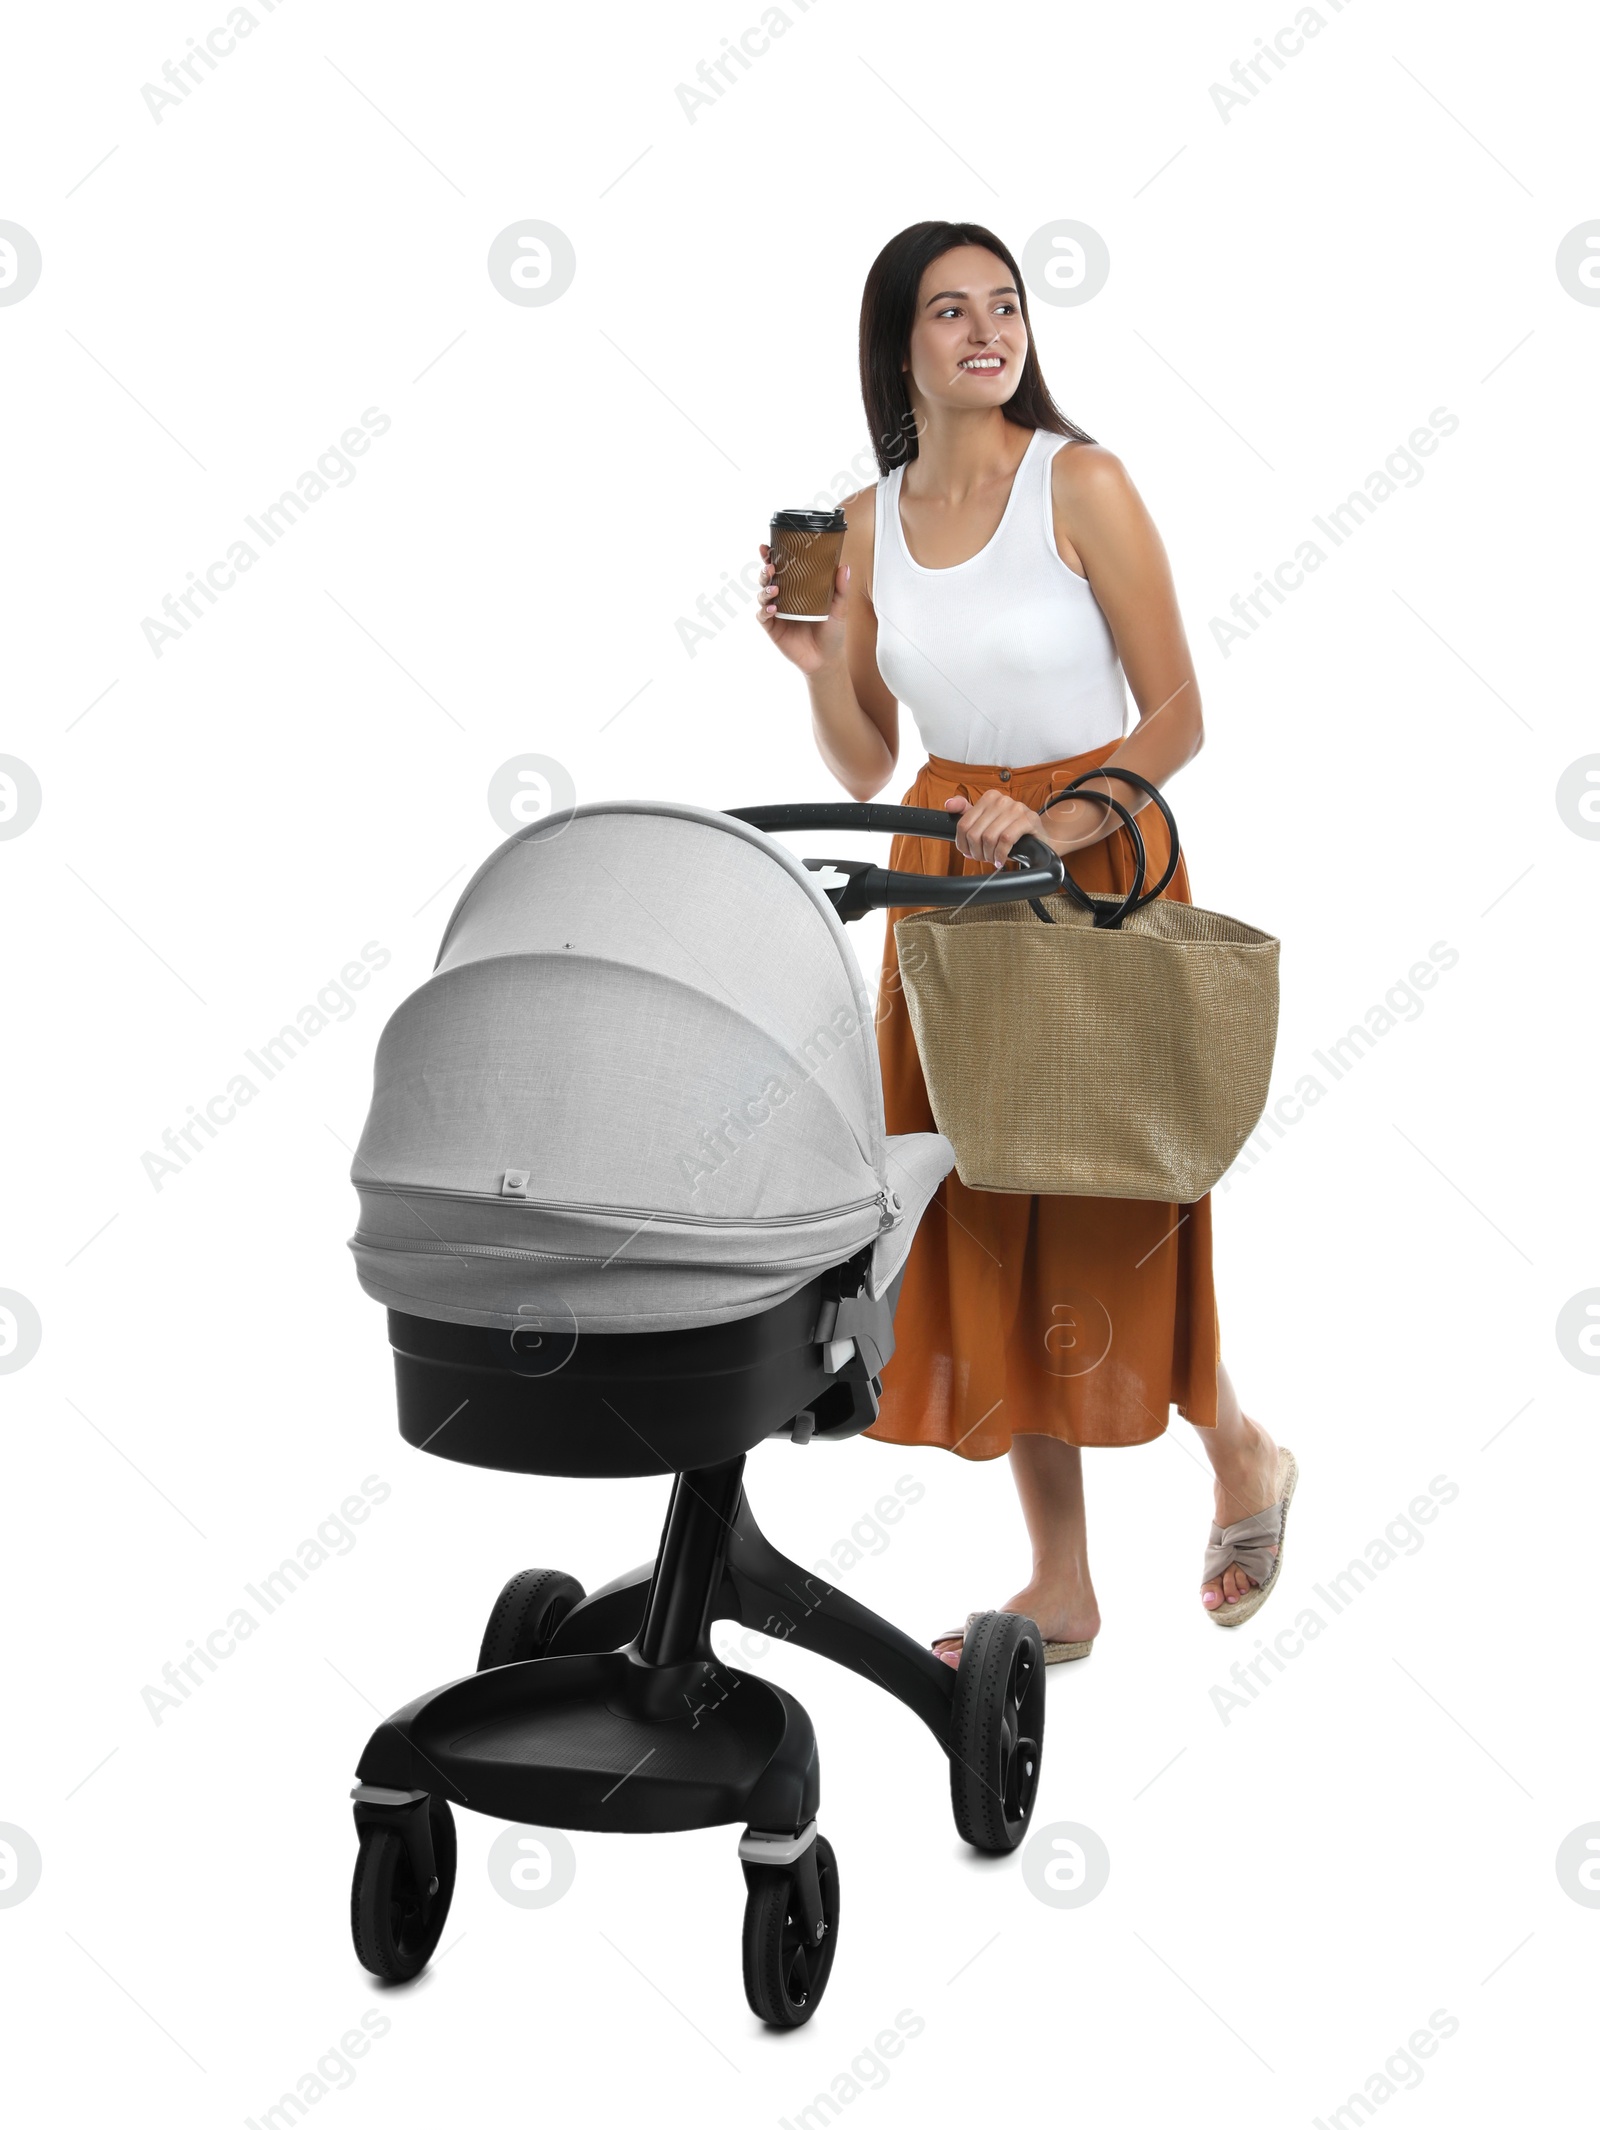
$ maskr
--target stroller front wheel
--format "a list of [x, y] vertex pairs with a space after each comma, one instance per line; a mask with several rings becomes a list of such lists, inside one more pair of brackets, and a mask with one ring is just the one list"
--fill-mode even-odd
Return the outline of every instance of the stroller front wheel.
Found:
[[775, 2028], [795, 2028], [809, 2020], [827, 1985], [837, 1940], [839, 1889], [836, 1861], [830, 1843], [820, 1833], [813, 1842], [822, 1909], [821, 1938], [806, 1928], [797, 1874], [791, 1867], [747, 1866], [748, 1889], [743, 1931], [743, 1966], [747, 2001], [757, 2017]]
[[394, 1825], [370, 1824], [362, 1828], [351, 1896], [352, 1935], [357, 1956], [364, 1969], [390, 1983], [408, 1982], [421, 1973], [437, 1946], [449, 1909], [455, 1880], [457, 1852], [453, 1815], [443, 1798], [429, 1798], [428, 1817], [436, 1874], [429, 1888], [419, 1887], [404, 1834]]

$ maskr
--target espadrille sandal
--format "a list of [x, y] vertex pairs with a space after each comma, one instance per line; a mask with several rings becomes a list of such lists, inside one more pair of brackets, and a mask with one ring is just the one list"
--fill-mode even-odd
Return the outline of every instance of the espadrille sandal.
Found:
[[1252, 1617], [1266, 1601], [1281, 1571], [1287, 1515], [1298, 1477], [1297, 1461], [1290, 1449], [1278, 1448], [1278, 1499], [1269, 1507], [1222, 1529], [1213, 1523], [1205, 1555], [1201, 1588], [1219, 1579], [1229, 1566], [1238, 1566], [1257, 1585], [1239, 1600], [1222, 1602], [1208, 1614], [1220, 1627], [1237, 1627]]
[[[1057, 1641], [1043, 1640], [1044, 1662], [1050, 1664], [1076, 1660], [1088, 1656], [1093, 1646], [1094, 1637], [1080, 1641]], [[980, 1614], [975, 1611], [968, 1615], [964, 1629], [948, 1631], [934, 1638], [931, 1646], [937, 1655], [940, 1643], [964, 1642], [965, 1635]]]

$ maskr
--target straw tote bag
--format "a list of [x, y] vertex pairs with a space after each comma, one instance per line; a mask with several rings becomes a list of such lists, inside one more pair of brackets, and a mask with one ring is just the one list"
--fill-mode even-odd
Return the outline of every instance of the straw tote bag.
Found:
[[[1179, 843], [1171, 810], [1155, 785], [1120, 767], [1109, 774], [1143, 788], [1167, 821], [1171, 850], [1166, 871], [1147, 893], [1144, 842], [1128, 807], [1103, 793], [1088, 793], [1116, 811], [1134, 842], [1134, 882], [1126, 898], [1086, 893], [1068, 876], [1060, 897], [925, 911], [900, 918], [894, 928], [903, 986], [935, 1121], [952, 1145], [960, 1181], [976, 1190], [1193, 1203], [1218, 1182], [1259, 1120], [1267, 1097], [1278, 1016], [1278, 940], [1232, 917], [1159, 898], [1177, 868]], [[1090, 771], [1045, 802], [1055, 806], [1103, 771]]]

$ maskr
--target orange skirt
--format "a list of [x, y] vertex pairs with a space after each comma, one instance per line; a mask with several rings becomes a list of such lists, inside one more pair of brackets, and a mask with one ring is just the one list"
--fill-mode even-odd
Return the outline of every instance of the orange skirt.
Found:
[[[907, 1262], [895, 1318], [896, 1349], [882, 1376], [882, 1401], [870, 1437], [899, 1444], [937, 1446], [980, 1461], [1006, 1454], [1017, 1433], [1048, 1435], [1079, 1446], [1130, 1446], [1161, 1435], [1172, 1404], [1195, 1425], [1215, 1426], [1219, 1335], [1213, 1290], [1209, 1196], [1192, 1205], [969, 1190], [951, 1170], [923, 1215]], [[890, 909], [877, 1009], [877, 1033], [888, 1128], [892, 1134], [936, 1131], [900, 978]], [[947, 798], [999, 788], [1036, 810], [1053, 791], [1116, 751], [1111, 745], [1072, 758], [1010, 769], [929, 758], [901, 803], [940, 811]], [[1125, 893], [1133, 880], [1132, 842], [1121, 827], [1114, 836], [1070, 858], [1072, 876], [1088, 890]], [[963, 857], [950, 840], [895, 837], [890, 865], [910, 872], [984, 874], [993, 868]], [[1153, 878], [1167, 862], [1166, 830], [1152, 806], [1138, 816]], [[1165, 896], [1191, 900], [1182, 859]]]

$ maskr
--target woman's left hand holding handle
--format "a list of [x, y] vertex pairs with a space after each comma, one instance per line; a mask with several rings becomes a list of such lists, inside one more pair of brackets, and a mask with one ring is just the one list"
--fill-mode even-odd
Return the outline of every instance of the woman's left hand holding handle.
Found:
[[959, 822], [955, 839], [958, 852], [969, 858], [990, 862], [997, 868], [1004, 865], [1017, 839], [1029, 833], [1048, 843], [1052, 840], [1043, 817], [1020, 802], [992, 789], [974, 801], [958, 796], [944, 802], [947, 810], [957, 813]]

